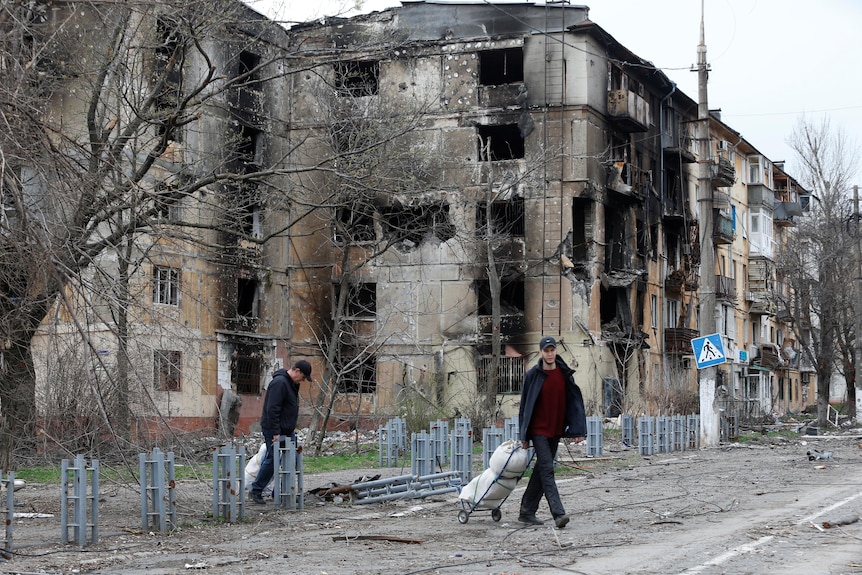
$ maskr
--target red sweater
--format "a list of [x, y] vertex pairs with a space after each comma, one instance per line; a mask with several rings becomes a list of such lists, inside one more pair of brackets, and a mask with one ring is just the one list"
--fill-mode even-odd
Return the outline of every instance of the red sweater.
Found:
[[564, 429], [566, 402], [565, 387], [565, 381], [560, 367], [556, 367], [552, 370], [544, 372], [546, 376], [535, 405], [530, 425], [530, 434], [547, 437], [561, 437]]

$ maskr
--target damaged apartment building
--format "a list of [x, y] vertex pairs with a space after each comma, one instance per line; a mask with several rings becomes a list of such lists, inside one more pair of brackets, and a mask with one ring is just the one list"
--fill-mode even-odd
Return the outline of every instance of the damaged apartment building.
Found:
[[[272, 370], [302, 358], [313, 364], [315, 382], [301, 389], [301, 424], [373, 427], [411, 401], [433, 405], [440, 416], [487, 414], [491, 398], [496, 416], [516, 415], [523, 373], [538, 360], [538, 340], [547, 334], [556, 338], [560, 355], [574, 367], [590, 413], [696, 411], [697, 377], [690, 341], [700, 335], [698, 290], [704, 273], [717, 275], [716, 319], [730, 360], [718, 370], [723, 407], [748, 416], [805, 406], [813, 385], [772, 299], [782, 284], [773, 263], [806, 194], [794, 180], [714, 115], [709, 120], [710, 142], [696, 141], [697, 105], [664, 75], [589, 20], [587, 6], [404, 1], [401, 6], [348, 19], [332, 18], [283, 30], [242, 24], [242, 17], [199, 45], [207, 52], [182, 54], [170, 21], [155, 20], [151, 67], [173, 62], [164, 98], [177, 98], [210, 65], [226, 88], [196, 119], [178, 131], [146, 186], [164, 198], [201, 174], [230, 172], [232, 177], [165, 204], [146, 246], [147, 262], [132, 279], [143, 311], [134, 325], [133, 366], [148, 394], [132, 411], [141, 418], [190, 429], [228, 423], [245, 432], [254, 427]], [[700, 161], [711, 165], [715, 229], [700, 229], [697, 196]], [[116, 347], [109, 330], [94, 329], [102, 369], [115, 369]], [[716, 270], [700, 269], [702, 234], [713, 238]], [[42, 369], [39, 389], [50, 404], [52, 372]], [[46, 319], [42, 334], [55, 334], [66, 319]], [[249, 23], [260, 16], [244, 8]]]
[[[310, 209], [290, 262], [292, 299], [314, 304], [292, 309], [293, 347], [304, 355], [326, 357], [330, 368], [343, 376], [334, 412], [347, 419], [389, 412], [404, 393], [418, 392], [454, 413], [468, 413], [491, 389], [504, 415], [516, 414], [521, 378], [538, 357], [537, 343], [544, 334], [558, 339], [558, 352], [574, 366], [590, 412], [612, 416], [624, 411], [697, 410], [697, 377], [690, 340], [699, 335], [698, 294], [700, 274], [715, 273], [719, 288], [716, 313], [730, 361], [719, 370], [722, 407], [750, 416], [805, 405], [808, 381], [781, 346], [799, 354], [768, 303], [776, 286], [774, 255], [782, 231], [799, 215], [799, 185], [714, 115], [710, 120], [710, 142], [696, 142], [697, 103], [677, 89], [669, 79], [588, 19], [587, 6], [418, 2], [350, 19], [331, 19], [290, 29], [298, 65], [317, 71], [296, 77], [291, 89], [289, 140], [306, 142], [318, 137], [322, 151], [304, 162], [361, 149], [359, 166], [337, 159], [332, 174], [296, 184], [308, 189]], [[717, 270], [701, 270], [697, 194], [699, 162], [711, 162], [715, 218], [711, 231]], [[318, 325], [334, 326], [321, 347]]]

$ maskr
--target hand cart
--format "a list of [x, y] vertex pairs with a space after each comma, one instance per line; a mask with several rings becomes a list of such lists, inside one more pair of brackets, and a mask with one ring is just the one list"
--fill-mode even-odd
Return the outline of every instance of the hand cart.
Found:
[[[510, 452], [500, 472], [496, 474], [488, 474], [493, 470], [489, 467], [482, 475], [473, 479], [467, 487], [473, 489], [475, 495], [484, 486], [481, 496], [474, 497], [472, 502], [459, 497], [461, 508], [458, 513], [458, 521], [462, 524], [466, 524], [473, 513], [479, 511], [490, 511], [492, 521], [499, 522], [502, 517], [501, 506], [507, 499], [527, 470], [532, 460], [532, 452], [523, 471], [514, 476], [507, 469], [513, 455], [519, 450], [524, 449], [519, 445]], [[504, 493], [503, 497], [489, 498], [489, 494], [495, 494]]]

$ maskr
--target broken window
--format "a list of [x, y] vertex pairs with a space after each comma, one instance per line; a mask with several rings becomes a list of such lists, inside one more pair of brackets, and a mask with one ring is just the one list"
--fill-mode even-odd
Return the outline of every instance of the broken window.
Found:
[[479, 156], [481, 161], [499, 161], [525, 158], [525, 147], [524, 138], [517, 124], [502, 124], [500, 125], [478, 125], [478, 134]]
[[419, 245], [426, 237], [433, 236], [444, 242], [455, 236], [455, 229], [450, 219], [449, 212], [449, 205], [445, 203], [432, 205], [408, 206], [396, 205], [381, 209], [382, 224], [384, 237], [389, 241], [411, 249]]
[[343, 206], [336, 209], [334, 228], [334, 240], [337, 245], [341, 245], [368, 242], [373, 242], [376, 238], [373, 215], [373, 208], [365, 203], [357, 202], [349, 207]]
[[231, 369], [231, 381], [238, 394], [252, 394], [256, 395], [260, 393], [262, 366], [262, 352], [258, 347], [244, 344], [237, 344], [234, 353]]
[[175, 306], [179, 306], [179, 291], [180, 271], [174, 268], [153, 266], [153, 279], [154, 283], [153, 296], [153, 302], [157, 304]]
[[589, 245], [593, 238], [592, 211], [592, 200], [581, 198], [573, 198], [572, 211], [573, 229], [572, 246], [574, 259], [582, 261], [589, 259]]
[[171, 223], [178, 223], [182, 220], [181, 200], [176, 193], [176, 189], [171, 182], [157, 181], [155, 187], [155, 202], [157, 210], [156, 219], [162, 222]]
[[[522, 314], [525, 310], [525, 292], [523, 275], [501, 277], [500, 300], [501, 315], [509, 315]], [[489, 280], [475, 280], [474, 286], [477, 296], [477, 314], [481, 316], [491, 316], [493, 302]]]
[[629, 301], [629, 295], [628, 288], [624, 287], [610, 287], [601, 291], [600, 307], [601, 321], [602, 325], [616, 323], [627, 334], [633, 325], [631, 307]]
[[369, 96], [378, 94], [379, 86], [379, 61], [347, 61], [334, 63], [335, 77], [335, 84], [338, 95], [344, 97], [358, 97]]
[[[182, 87], [182, 70], [184, 51], [183, 40], [179, 22], [169, 18], [161, 17], [156, 21], [156, 47], [154, 51], [154, 59], [152, 84], [156, 92], [154, 100], [156, 109], [163, 111], [176, 109], [179, 104]], [[157, 135], [162, 136], [169, 127], [166, 123], [162, 122], [157, 125]], [[180, 130], [174, 128], [170, 138], [175, 141], [180, 141]]]
[[520, 197], [514, 197], [508, 200], [492, 202], [490, 207], [491, 229], [488, 229], [488, 202], [481, 202], [477, 203], [476, 220], [476, 227], [478, 235], [486, 235], [490, 233], [514, 236], [525, 236], [525, 206], [524, 199]]
[[629, 226], [627, 215], [627, 211], [612, 208], [611, 206], [607, 206], [605, 212], [605, 241], [607, 245], [606, 252], [606, 265], [609, 270], [618, 269], [627, 269], [630, 267]]
[[[377, 283], [359, 283], [346, 286], [348, 290], [346, 303], [345, 316], [352, 318], [361, 318], [372, 319], [376, 317], [377, 289]], [[336, 284], [334, 287], [335, 291], [334, 297], [334, 301], [338, 302], [340, 298], [341, 285]]]
[[154, 385], [156, 390], [163, 391], [181, 391], [181, 352], [172, 350], [154, 350]]
[[509, 84], [524, 81], [523, 47], [517, 47], [504, 49], [479, 51], [479, 85], [494, 85]]
[[340, 393], [361, 394], [371, 394], [375, 392], [377, 386], [376, 355], [366, 353], [363, 358], [360, 351], [347, 347], [341, 351], [338, 368], [340, 375], [338, 389]]
[[259, 317], [258, 311], [259, 297], [259, 282], [255, 279], [237, 278], [237, 317], [255, 318]]
[[256, 83], [258, 79], [256, 70], [260, 63], [261, 59], [259, 55], [249, 51], [244, 50], [239, 53], [237, 76], [243, 76], [247, 74], [249, 75], [243, 82], [244, 85], [251, 85]]

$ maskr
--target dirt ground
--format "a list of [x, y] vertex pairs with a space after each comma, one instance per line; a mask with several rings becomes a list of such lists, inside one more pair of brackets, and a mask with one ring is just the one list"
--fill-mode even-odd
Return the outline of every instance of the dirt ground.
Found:
[[[526, 527], [516, 520], [524, 480], [500, 508], [502, 519], [496, 522], [489, 511], [474, 510], [462, 524], [457, 517], [463, 508], [454, 493], [425, 498], [368, 504], [328, 501], [307, 493], [304, 511], [288, 511], [249, 503], [243, 521], [233, 525], [211, 520], [211, 483], [184, 481], [177, 488], [180, 529], [165, 535], [141, 530], [140, 493], [124, 486], [102, 484], [100, 506], [100, 542], [82, 547], [61, 544], [58, 487], [30, 485], [15, 493], [16, 512], [43, 514], [51, 517], [18, 517], [13, 524], [13, 555], [0, 564], [1, 573], [114, 573], [155, 575], [203, 572], [215, 574], [276, 573], [312, 575], [432, 574], [541, 575], [572, 573], [595, 575], [644, 574], [862, 574], [862, 430], [833, 436], [762, 437], [753, 442], [725, 444], [721, 447], [643, 457], [633, 448], [605, 445], [603, 457], [585, 458], [583, 445], [564, 449], [557, 482], [572, 523], [560, 531], [551, 526]], [[370, 475], [393, 478], [410, 472], [408, 468], [388, 468], [305, 475], [305, 490], [346, 484]], [[808, 451], [832, 451], [831, 458], [809, 460]], [[547, 507], [542, 505], [539, 518], [550, 519]]]

